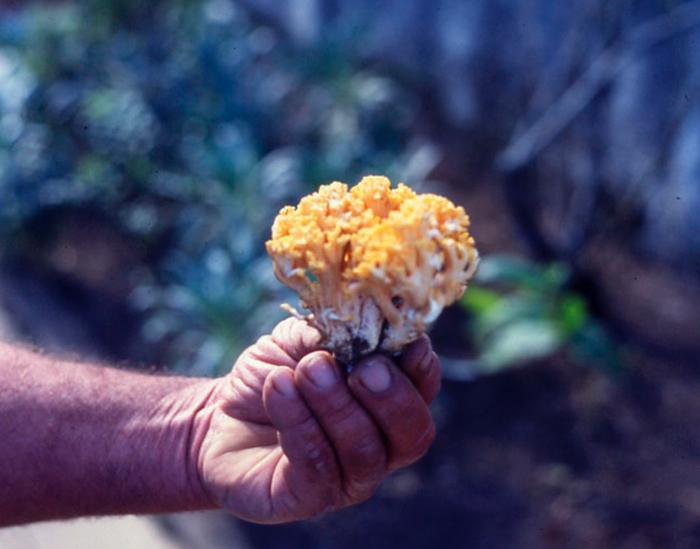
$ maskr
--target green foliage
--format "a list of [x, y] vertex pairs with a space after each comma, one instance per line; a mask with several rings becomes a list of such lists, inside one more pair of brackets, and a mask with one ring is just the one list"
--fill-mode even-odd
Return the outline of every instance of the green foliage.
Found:
[[353, 182], [366, 173], [379, 172], [400, 180], [420, 181], [432, 160], [424, 147], [409, 140], [414, 98], [381, 75], [367, 71], [356, 72], [331, 48], [292, 52], [271, 29], [255, 24], [230, 0], [142, 2], [127, 0], [89, 0], [35, 7], [0, 20], [0, 241], [16, 242], [29, 222], [50, 208], [79, 207], [98, 211], [145, 247], [151, 264], [134, 272], [133, 304], [145, 314], [144, 337], [155, 342], [167, 342], [167, 362], [177, 368], [209, 374], [228, 366], [241, 347], [282, 317], [277, 305], [291, 297], [275, 280], [263, 246], [276, 211], [319, 184], [337, 179]]
[[470, 328], [472, 337], [479, 351], [479, 365], [483, 370], [491, 372], [547, 357], [562, 350], [569, 350], [580, 360], [593, 363], [611, 371], [619, 371], [621, 367], [617, 349], [613, 341], [591, 314], [583, 297], [567, 289], [569, 273], [564, 265], [556, 264], [543, 266], [518, 258], [503, 256], [491, 256], [482, 260], [474, 283], [465, 294], [461, 302], [471, 316]]

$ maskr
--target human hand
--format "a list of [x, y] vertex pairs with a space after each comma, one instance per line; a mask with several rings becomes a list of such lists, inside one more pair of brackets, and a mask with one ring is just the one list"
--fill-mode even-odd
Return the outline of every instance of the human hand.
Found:
[[364, 501], [371, 496], [388, 473], [415, 462], [428, 450], [435, 436], [435, 427], [428, 408], [440, 387], [440, 365], [426, 335], [405, 348], [396, 363], [383, 355], [373, 355], [360, 360], [346, 380], [331, 355], [319, 348], [320, 334], [301, 320], [287, 319], [245, 351], [225, 378], [221, 379], [197, 419], [195, 465], [204, 489], [216, 503], [240, 518], [261, 523], [278, 523], [307, 518]]

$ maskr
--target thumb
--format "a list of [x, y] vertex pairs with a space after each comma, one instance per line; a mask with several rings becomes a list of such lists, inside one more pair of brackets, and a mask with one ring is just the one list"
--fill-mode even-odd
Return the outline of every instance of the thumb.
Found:
[[297, 362], [309, 353], [322, 349], [321, 343], [322, 337], [319, 331], [304, 321], [296, 318], [290, 317], [277, 325], [271, 333], [273, 341], [293, 359]]

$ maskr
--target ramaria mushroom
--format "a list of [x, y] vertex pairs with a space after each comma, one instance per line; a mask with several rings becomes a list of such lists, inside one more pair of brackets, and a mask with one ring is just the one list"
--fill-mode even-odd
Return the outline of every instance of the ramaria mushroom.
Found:
[[297, 207], [287, 206], [281, 210], [272, 227], [272, 237], [266, 244], [278, 280], [298, 292], [302, 305], [312, 313], [303, 316], [288, 305], [283, 306], [293, 315], [302, 318], [321, 332], [324, 347], [333, 352], [339, 361], [350, 364], [362, 356], [377, 350], [395, 353], [417, 338], [437, 319], [443, 308], [460, 298], [477, 267], [478, 255], [473, 238], [469, 234], [469, 218], [462, 207], [458, 207], [446, 198], [433, 194], [417, 194], [403, 183], [394, 188], [386, 177], [367, 176], [351, 189], [340, 181], [321, 186], [318, 191], [302, 198]]

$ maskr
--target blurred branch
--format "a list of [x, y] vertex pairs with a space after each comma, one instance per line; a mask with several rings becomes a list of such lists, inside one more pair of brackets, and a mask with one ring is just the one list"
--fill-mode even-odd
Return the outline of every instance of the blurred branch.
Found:
[[521, 135], [528, 126], [561, 94], [567, 83], [567, 77], [572, 71], [574, 67], [585, 63], [586, 56], [590, 56], [591, 51], [599, 51], [604, 48], [604, 44], [590, 45], [591, 34], [587, 29], [600, 25], [593, 15], [598, 11], [600, 4], [598, 0], [589, 0], [575, 5], [579, 12], [577, 19], [582, 22], [571, 26], [563, 38], [549, 69], [546, 64], [542, 63], [531, 68], [533, 72], [539, 70], [539, 74], [525, 110], [525, 116], [521, 117], [514, 128], [513, 135]]
[[641, 25], [616, 44], [605, 50], [593, 61], [589, 67], [560, 97], [542, 116], [526, 129], [514, 136], [504, 150], [497, 157], [496, 164], [499, 170], [507, 173], [530, 162], [560, 134], [590, 103], [604, 88], [610, 85], [621, 71], [630, 65], [639, 54], [680, 34], [691, 30], [700, 24], [700, 0], [681, 5], [670, 12]]

